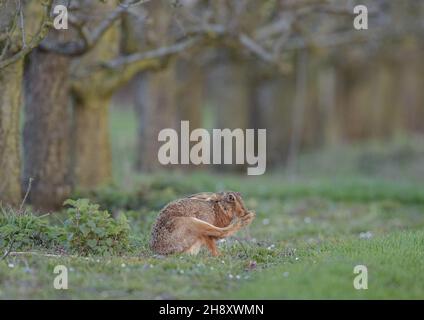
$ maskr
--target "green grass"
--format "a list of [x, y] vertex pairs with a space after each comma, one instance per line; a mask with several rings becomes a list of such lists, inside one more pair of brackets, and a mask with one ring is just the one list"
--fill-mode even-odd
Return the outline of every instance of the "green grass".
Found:
[[[88, 197], [115, 216], [125, 213], [130, 223], [129, 249], [121, 256], [84, 256], [72, 255], [52, 241], [45, 245], [43, 241], [26, 243], [0, 262], [0, 299], [96, 299], [100, 298], [137, 299], [189, 299], [318, 298], [389, 299], [424, 298], [424, 276], [421, 272], [424, 264], [424, 185], [419, 178], [423, 172], [418, 164], [422, 154], [421, 144], [412, 145], [403, 141], [396, 145], [343, 148], [343, 152], [328, 150], [324, 153], [303, 155], [299, 161], [299, 174], [294, 178], [281, 170], [256, 177], [203, 172], [189, 173], [161, 173], [153, 175], [134, 174], [133, 167], [135, 152], [135, 122], [130, 113], [114, 111], [111, 124], [114, 162], [115, 185], [75, 196]], [[198, 256], [177, 255], [163, 258], [153, 255], [148, 248], [151, 227], [160, 208], [173, 199], [196, 192], [234, 190], [242, 192], [248, 208], [257, 211], [257, 217], [249, 228], [218, 244], [222, 255], [216, 259], [203, 250]], [[24, 223], [26, 227], [21, 239], [41, 239], [31, 236], [33, 226], [50, 226], [61, 227], [68, 217], [65, 211], [38, 218], [23, 216], [15, 219], [8, 210], [2, 221], [9, 233], [15, 232], [14, 226]], [[353, 285], [353, 267], [361, 263], [368, 267], [369, 279], [368, 290], [354, 290]], [[69, 290], [55, 290], [53, 286], [55, 265], [66, 265], [69, 271]], [[56, 228], [48, 234], [54, 241]], [[405, 153], [411, 147], [414, 152]]]
[[[243, 285], [230, 296], [236, 298], [255, 299], [424, 299], [423, 287], [424, 277], [422, 266], [424, 265], [424, 230], [411, 232], [405, 231], [399, 232], [369, 240], [349, 239], [327, 242], [318, 247], [305, 248], [297, 252], [296, 257], [284, 262], [277, 267], [266, 271], [256, 277], [255, 280]], [[355, 265], [363, 265], [367, 267], [368, 279], [368, 288], [364, 290], [356, 290], [353, 285], [353, 281], [356, 276], [353, 272]]]
[[[421, 285], [423, 278], [420, 272], [423, 264], [422, 250], [424, 238], [424, 207], [421, 201], [386, 200], [393, 193], [402, 193], [405, 187], [392, 185], [387, 193], [381, 192], [381, 201], [359, 197], [360, 201], [353, 201], [349, 195], [352, 189], [344, 190], [348, 200], [343, 200], [342, 194], [335, 199], [332, 194], [341, 190], [336, 183], [326, 192], [316, 195], [305, 185], [293, 196], [280, 196], [280, 192], [261, 193], [262, 183], [254, 185], [245, 182], [243, 178], [227, 177], [225, 181], [213, 175], [197, 174], [185, 176], [193, 185], [204, 189], [204, 181], [225, 188], [230, 187], [250, 196], [245, 196], [248, 207], [257, 211], [257, 218], [249, 229], [238, 234], [236, 239], [230, 239], [219, 244], [222, 256], [214, 259], [204, 250], [196, 257], [180, 255], [163, 258], [154, 256], [149, 250], [147, 245], [151, 226], [162, 203], [191, 191], [185, 184], [185, 180], [169, 179], [166, 185], [161, 177], [149, 177], [142, 187], [145, 196], [137, 205], [141, 208], [131, 210], [118, 208], [133, 198], [127, 194], [120, 195], [118, 190], [109, 189], [106, 193], [107, 197], [115, 196], [116, 212], [125, 212], [130, 220], [131, 230], [131, 250], [122, 256], [102, 257], [82, 257], [72, 256], [48, 257], [41, 254], [58, 252], [35, 247], [32, 254], [11, 255], [4, 262], [0, 262], [0, 298], [138, 298], [142, 299], [195, 298], [357, 298], [424, 298], [424, 290]], [[366, 292], [353, 289], [353, 268], [357, 263], [369, 266], [369, 288]], [[53, 289], [54, 266], [61, 264], [69, 267], [69, 290], [61, 291]], [[64, 218], [62, 213], [56, 216], [40, 218], [55, 221]], [[291, 190], [282, 181], [280, 190]], [[276, 183], [270, 177], [269, 184]]]

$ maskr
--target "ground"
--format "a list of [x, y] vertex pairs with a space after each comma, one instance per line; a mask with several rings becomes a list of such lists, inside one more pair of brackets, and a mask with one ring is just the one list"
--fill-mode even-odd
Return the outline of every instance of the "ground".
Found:
[[[213, 174], [205, 172], [185, 173], [168, 173], [133, 176], [131, 163], [134, 153], [130, 136], [134, 128], [128, 125], [129, 116], [122, 112], [113, 114], [112, 133], [116, 176], [120, 178], [116, 185], [86, 194], [78, 192], [74, 197], [87, 196], [114, 215], [124, 212], [130, 221], [131, 249], [121, 255], [103, 256], [85, 256], [53, 252], [38, 246], [19, 254], [11, 254], [0, 263], [0, 299], [114, 298], [123, 299], [220, 299], [285, 298], [424, 299], [424, 272], [424, 201], [423, 144], [412, 139], [398, 141], [392, 144], [369, 144], [365, 146], [330, 149], [302, 156], [295, 176], [286, 174], [283, 170], [272, 171], [261, 177]], [[204, 250], [197, 256], [178, 255], [167, 257], [154, 256], [148, 249], [150, 229], [158, 210], [171, 200], [196, 191], [236, 190], [241, 192], [249, 208], [257, 211], [257, 218], [249, 228], [218, 244], [222, 255], [216, 258]], [[53, 286], [54, 275], [53, 270], [56, 265], [66, 265], [69, 271], [69, 290], [56, 290]], [[354, 276], [353, 270], [356, 265], [365, 265], [368, 269], [368, 290], [356, 290], [353, 285]], [[66, 218], [62, 212], [40, 218], [59, 224]]]

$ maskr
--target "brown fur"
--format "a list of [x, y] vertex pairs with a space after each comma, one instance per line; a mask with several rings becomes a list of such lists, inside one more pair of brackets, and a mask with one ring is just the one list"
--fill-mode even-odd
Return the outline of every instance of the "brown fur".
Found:
[[255, 216], [253, 212], [248, 211], [245, 207], [240, 194], [235, 192], [222, 192], [220, 193], [202, 193], [193, 195], [170, 203], [162, 209], [152, 230], [152, 234], [150, 244], [151, 248], [154, 252], [159, 254], [186, 253], [196, 254], [204, 244], [211, 252], [215, 256], [219, 254], [215, 244], [216, 240], [230, 236], [245, 226], [251, 223]]

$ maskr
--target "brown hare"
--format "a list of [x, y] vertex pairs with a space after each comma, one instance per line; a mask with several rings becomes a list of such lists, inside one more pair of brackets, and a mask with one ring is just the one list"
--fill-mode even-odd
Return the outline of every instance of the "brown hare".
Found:
[[150, 244], [151, 248], [155, 253], [165, 255], [175, 253], [184, 253], [197, 254], [204, 244], [211, 252], [215, 256], [219, 255], [216, 245], [216, 240], [231, 236], [240, 229], [250, 224], [256, 215], [245, 208], [241, 195], [237, 192], [221, 192], [219, 193], [201, 193], [177, 200], [170, 203], [162, 209], [153, 227]]

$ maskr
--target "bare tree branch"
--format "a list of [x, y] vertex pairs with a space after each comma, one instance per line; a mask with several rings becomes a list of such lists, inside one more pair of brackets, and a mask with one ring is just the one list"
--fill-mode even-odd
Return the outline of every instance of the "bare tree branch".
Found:
[[110, 13], [95, 29], [91, 31], [84, 28], [83, 24], [79, 23], [74, 19], [71, 23], [75, 26], [80, 37], [76, 41], [58, 42], [54, 42], [47, 39], [40, 44], [40, 48], [47, 51], [70, 56], [79, 56], [84, 54], [93, 48], [114, 23], [121, 18], [122, 14], [126, 12], [131, 7], [149, 2], [151, 0], [140, 0], [136, 1], [132, 0], [127, 0], [118, 5], [115, 10]]
[[194, 47], [201, 39], [197, 37], [193, 37], [169, 46], [166, 46], [144, 52], [131, 54], [126, 56], [122, 56], [112, 60], [87, 67], [84, 71], [72, 76], [73, 82], [72, 89], [77, 95], [87, 89], [86, 83], [93, 84], [97, 79], [101, 79], [97, 85], [92, 86], [105, 95], [109, 94], [126, 82], [130, 80], [133, 76], [142, 71], [158, 69], [166, 65], [169, 60], [184, 51]]
[[51, 26], [50, 14], [53, 0], [47, 0], [44, 4], [43, 2], [44, 9], [42, 21], [39, 30], [28, 45], [26, 47], [22, 47], [21, 50], [9, 58], [0, 61], [0, 69], [6, 68], [8, 66], [16, 62], [24, 57], [36, 47], [40, 44], [40, 43], [46, 36]]

